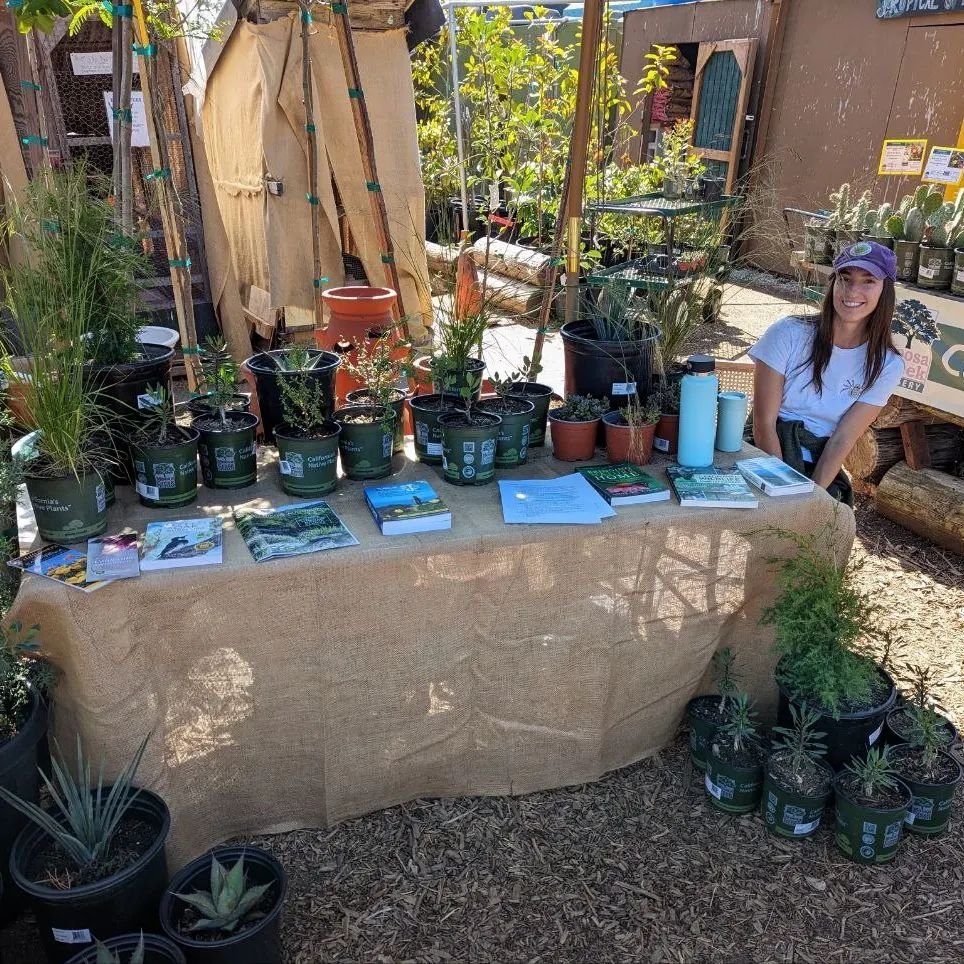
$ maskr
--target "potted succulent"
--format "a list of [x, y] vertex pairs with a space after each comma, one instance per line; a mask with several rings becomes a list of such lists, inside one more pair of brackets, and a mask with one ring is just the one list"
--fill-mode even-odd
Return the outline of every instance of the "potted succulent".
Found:
[[824, 734], [815, 730], [821, 717], [810, 709], [799, 710], [791, 705], [792, 727], [775, 727], [776, 745], [766, 761], [761, 807], [763, 818], [768, 830], [778, 836], [799, 839], [812, 835], [818, 828], [832, 789], [834, 773], [823, 759], [827, 747], [820, 741]]
[[942, 739], [942, 749], [950, 749], [957, 740], [958, 735], [955, 725], [940, 710], [942, 709], [933, 696], [933, 675], [930, 667], [912, 665], [908, 667], [912, 681], [912, 688], [910, 698], [904, 700], [887, 715], [885, 739], [889, 745], [911, 742], [912, 737], [918, 729], [919, 721], [927, 709], [938, 717], [940, 734]]
[[622, 462], [629, 461], [639, 465], [646, 465], [651, 459], [656, 428], [661, 416], [660, 406], [652, 400], [644, 404], [640, 403], [637, 396], [633, 396], [626, 407], [609, 412], [603, 416], [607, 453], [610, 462]]
[[862, 756], [881, 736], [885, 717], [896, 701], [896, 688], [890, 676], [859, 648], [878, 630], [879, 607], [859, 588], [854, 577], [856, 564], [850, 561], [839, 565], [834, 556], [833, 523], [820, 531], [806, 536], [781, 530], [776, 533], [796, 545], [796, 553], [782, 561], [778, 593], [773, 605], [764, 610], [761, 623], [775, 626], [775, 652], [780, 656], [775, 673], [779, 689], [778, 720], [783, 727], [792, 724], [790, 705], [815, 711], [820, 717], [820, 728], [826, 735], [828, 763], [837, 770], [855, 756]]
[[908, 195], [903, 198], [897, 212], [888, 219], [887, 228], [894, 239], [893, 249], [897, 260], [897, 280], [916, 282], [919, 264], [920, 246], [925, 226], [924, 203], [929, 193], [929, 186], [921, 185], [913, 196]]
[[749, 697], [744, 693], [735, 693], [727, 703], [727, 721], [717, 729], [706, 760], [705, 789], [712, 806], [727, 813], [734, 814], [748, 813], [759, 807], [762, 791], [765, 750]]
[[488, 483], [494, 478], [496, 453], [502, 422], [501, 416], [489, 411], [483, 411], [473, 404], [473, 399], [478, 398], [476, 383], [482, 379], [479, 374], [469, 376], [460, 393], [462, 403], [453, 410], [442, 415], [439, 419], [443, 437], [443, 471], [446, 481], [459, 485], [480, 485]]
[[179, 948], [165, 937], [142, 933], [119, 935], [104, 942], [96, 939], [93, 947], [89, 947], [68, 960], [66, 964], [185, 964], [185, 956]]
[[178, 426], [175, 421], [173, 399], [162, 385], [148, 386], [147, 394], [149, 401], [145, 406], [143, 423], [137, 429], [132, 440], [132, 454], [136, 490], [142, 504], [149, 507], [179, 507], [193, 502], [197, 496], [198, 473], [197, 468], [199, 431], [195, 428]]
[[893, 205], [886, 201], [878, 208], [869, 210], [864, 221], [864, 229], [861, 235], [864, 240], [872, 241], [886, 247], [893, 249], [894, 245], [894, 238], [888, 227], [888, 222], [894, 213]]
[[[54, 682], [54, 674], [48, 663], [38, 658], [37, 626], [25, 632], [19, 622], [6, 625], [0, 623], [0, 787], [36, 805], [40, 798], [39, 760], [45, 755], [48, 719], [46, 694]], [[20, 811], [0, 800], [0, 889], [8, 894], [4, 902], [13, 900], [15, 892], [10, 883], [9, 858], [13, 842], [28, 820]]]
[[531, 433], [531, 423], [535, 413], [535, 405], [533, 401], [514, 393], [513, 386], [518, 384], [519, 372], [515, 372], [504, 378], [494, 372], [492, 379], [497, 397], [480, 400], [476, 406], [477, 411], [494, 413], [501, 418], [495, 457], [495, 468], [514, 468], [527, 462]]
[[707, 756], [718, 729], [729, 720], [728, 702], [737, 691], [737, 675], [734, 670], [735, 657], [729, 646], [715, 652], [712, 661], [712, 669], [718, 695], [709, 694], [699, 695], [690, 700], [687, 706], [687, 716], [689, 735], [690, 758], [698, 769], [705, 770]]
[[[940, 189], [935, 189], [926, 197], [924, 210], [926, 217], [923, 241], [921, 245], [917, 281], [920, 287], [937, 290], [948, 289], [952, 283], [955, 257], [954, 245], [964, 226], [964, 192], [959, 192], [956, 203], [943, 203], [943, 195]], [[926, 214], [930, 207], [934, 209]]]
[[341, 362], [340, 356], [334, 352], [297, 345], [287, 348], [259, 352], [246, 360], [243, 365], [254, 375], [265, 443], [274, 442], [275, 427], [283, 420], [281, 384], [296, 375], [309, 383], [313, 391], [318, 394], [329, 419], [335, 407], [335, 384], [336, 372]]
[[927, 670], [915, 667], [915, 699], [906, 705], [901, 712], [912, 721], [907, 741], [890, 747], [890, 759], [895, 772], [911, 791], [913, 797], [907, 817], [907, 825], [912, 833], [929, 836], [938, 834], [947, 829], [955, 793], [962, 776], [961, 766], [948, 752], [948, 721], [931, 706], [929, 690], [929, 674]]
[[572, 395], [556, 408], [550, 408], [548, 418], [551, 425], [551, 433], [554, 457], [564, 461], [579, 461], [593, 459], [595, 452], [598, 429], [603, 415], [610, 410], [610, 403], [608, 398], [599, 399], [588, 396]]
[[327, 400], [319, 393], [307, 372], [298, 372], [280, 381], [283, 422], [275, 428], [275, 440], [279, 457], [279, 468], [282, 490], [290, 495], [316, 497], [333, 491], [337, 484], [338, 444], [341, 426], [330, 418], [330, 410]]
[[184, 950], [192, 964], [281, 964], [280, 922], [287, 889], [287, 875], [278, 861], [266, 851], [253, 847], [219, 847], [188, 864], [174, 875], [160, 902], [160, 923], [166, 936]]
[[203, 479], [206, 486], [213, 488], [239, 488], [253, 484], [257, 477], [257, 465], [255, 433], [259, 420], [253, 413], [230, 409], [238, 380], [238, 368], [222, 338], [212, 338], [198, 352], [199, 381], [205, 390], [210, 413], [193, 417], [192, 426], [199, 431], [199, 452]]
[[877, 864], [889, 862], [894, 858], [912, 799], [911, 791], [897, 776], [889, 757], [890, 748], [871, 747], [864, 759], [852, 759], [836, 777], [834, 783], [835, 805], [835, 837], [838, 848], [843, 854], [858, 863]]
[[393, 409], [385, 406], [356, 404], [343, 406], [334, 413], [333, 420], [341, 426], [338, 442], [343, 470], [348, 478], [354, 480], [368, 480], [386, 477], [391, 474], [396, 417]]
[[40, 773], [53, 805], [48, 811], [0, 786], [0, 798], [31, 821], [16, 838], [10, 860], [11, 874], [17, 886], [26, 893], [35, 914], [49, 962], [63, 962], [78, 951], [78, 944], [93, 944], [93, 934], [103, 939], [143, 927], [156, 918], [156, 909], [167, 880], [165, 844], [170, 827], [170, 814], [162, 799], [146, 789], [135, 788], [133, 781], [148, 741], [143, 739], [134, 755], [112, 785], [104, 785], [103, 764], [95, 782], [78, 736], [75, 772], [65, 764], [58, 750], [51, 760], [52, 777]]

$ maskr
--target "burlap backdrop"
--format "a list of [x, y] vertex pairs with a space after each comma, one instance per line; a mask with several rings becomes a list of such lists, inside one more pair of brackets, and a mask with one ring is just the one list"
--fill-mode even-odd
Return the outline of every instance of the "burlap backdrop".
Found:
[[[204, 151], [212, 177], [214, 206], [208, 201], [204, 209], [206, 239], [216, 247], [228, 243], [229, 265], [214, 257], [209, 266], [215, 291], [223, 290], [230, 272], [245, 291], [252, 283], [271, 292], [272, 305], [312, 308], [313, 277], [310, 217], [300, 27], [296, 10], [291, 17], [261, 25], [239, 22], [211, 74], [203, 107]], [[365, 98], [371, 117], [380, 184], [385, 199], [401, 286], [401, 296], [416, 339], [421, 341], [432, 316], [424, 244], [424, 203], [415, 126], [414, 96], [404, 32], [354, 32]], [[334, 186], [337, 190], [371, 284], [385, 284], [385, 273], [373, 226], [371, 208], [352, 117], [347, 83], [333, 28], [325, 22], [313, 23], [312, 54], [316, 131], [319, 147], [322, 271], [328, 288], [344, 283]], [[264, 177], [283, 180], [284, 192], [279, 196], [267, 193]]]
[[[759, 529], [772, 525], [810, 533], [833, 517], [833, 503], [822, 491], [803, 497], [762, 500], [758, 512], [682, 509], [675, 502], [626, 507], [599, 526], [505, 526], [496, 485], [468, 490], [447, 485], [430, 469], [406, 462], [395, 479], [429, 478], [453, 509], [452, 531], [391, 538], [381, 537], [367, 513], [359, 484], [346, 482], [328, 499], [362, 545], [256, 566], [229, 519], [233, 503], [283, 503], [273, 462], [264, 464], [258, 487], [233, 493], [202, 491], [198, 504], [171, 516], [221, 513], [227, 524], [223, 566], [144, 574], [87, 595], [34, 576], [25, 579], [13, 617], [41, 625], [43, 645], [64, 673], [56, 692], [56, 733], [69, 742], [78, 729], [93, 754], [105, 753], [110, 774], [121, 768], [145, 733], [154, 731], [140, 779], [163, 794], [173, 811], [172, 860], [175, 864], [234, 834], [324, 825], [419, 796], [518, 793], [588, 781], [655, 751], [670, 740], [717, 647], [734, 647], [742, 680], [767, 712], [774, 704], [772, 633], [757, 626], [760, 609], [773, 598], [774, 580], [767, 559], [788, 548]], [[123, 489], [111, 516], [110, 531], [156, 519]], [[844, 556], [853, 541], [853, 514], [842, 509], [836, 539]], [[516, 475], [542, 478], [567, 469], [543, 458]]]

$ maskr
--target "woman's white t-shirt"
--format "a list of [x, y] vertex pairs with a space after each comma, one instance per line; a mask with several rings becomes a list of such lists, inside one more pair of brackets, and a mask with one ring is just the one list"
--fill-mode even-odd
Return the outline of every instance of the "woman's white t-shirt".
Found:
[[818, 437], [830, 437], [845, 413], [857, 401], [883, 407], [897, 386], [904, 371], [904, 362], [901, 355], [888, 352], [882, 371], [876, 380], [869, 385], [864, 383], [867, 346], [863, 345], [850, 349], [834, 347], [829, 363], [824, 373], [822, 395], [818, 393], [812, 382], [812, 367], [807, 363], [816, 329], [810, 321], [790, 316], [775, 322], [749, 351], [750, 357], [765, 364], [785, 377], [783, 397], [779, 412], [781, 418], [803, 421], [806, 428]]

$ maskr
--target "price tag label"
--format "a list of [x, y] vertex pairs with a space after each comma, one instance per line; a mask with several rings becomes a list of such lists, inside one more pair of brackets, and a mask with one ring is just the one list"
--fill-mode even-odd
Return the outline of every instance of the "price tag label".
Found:
[[611, 396], [628, 396], [636, 393], [636, 382], [613, 382], [612, 387]]
[[938, 276], [938, 271], [937, 269], [921, 266], [919, 269], [919, 275], [926, 278], [930, 279], [934, 279]]
[[653, 442], [653, 446], [657, 451], [664, 452], [668, 452], [670, 447], [669, 440], [656, 437]]
[[137, 405], [139, 410], [143, 410], [155, 407], [160, 404], [160, 400], [156, 395], [149, 393], [137, 395]]
[[820, 825], [820, 820], [818, 819], [814, 821], [795, 825], [793, 831], [794, 835], [804, 835], [809, 833], [816, 829]]
[[71, 944], [86, 944], [92, 942], [91, 932], [87, 929], [68, 929], [52, 928], [52, 933], [55, 941], [60, 943]]
[[443, 445], [439, 442], [430, 442], [425, 445], [427, 455], [442, 456]]
[[871, 733], [868, 738], [868, 745], [872, 746], [878, 740], [882, 733], [884, 726], [884, 722], [882, 721], [876, 730]]
[[708, 774], [705, 778], [705, 786], [707, 791], [715, 798], [719, 800], [723, 795], [723, 790], [713, 782]]
[[279, 468], [282, 475], [292, 475], [291, 465], [289, 461], [285, 460], [279, 460]]
[[158, 486], [150, 486], [138, 480], [135, 484], [135, 488], [137, 493], [145, 498], [156, 500], [159, 499], [160, 494]]

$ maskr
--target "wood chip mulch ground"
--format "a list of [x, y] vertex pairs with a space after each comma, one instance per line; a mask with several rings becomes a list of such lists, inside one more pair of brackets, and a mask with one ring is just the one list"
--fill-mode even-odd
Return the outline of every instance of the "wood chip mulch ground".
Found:
[[[905, 838], [896, 863], [886, 868], [859, 868], [836, 854], [828, 820], [812, 840], [785, 843], [768, 836], [758, 816], [728, 817], [714, 811], [705, 803], [701, 782], [689, 772], [683, 736], [662, 753], [593, 784], [521, 797], [418, 801], [327, 828], [251, 839], [279, 856], [291, 877], [284, 927], [286, 961], [296, 964], [323, 962], [723, 962], [959, 962], [964, 960], [964, 822], [958, 805], [948, 834], [936, 839]], [[857, 556], [866, 560], [859, 578], [884, 601], [906, 660], [935, 667], [943, 701], [959, 727], [964, 719], [964, 561], [885, 521], [865, 502], [858, 506]], [[5, 962], [31, 964], [41, 958], [11, 954], [29, 952], [29, 922], [0, 933]]]

